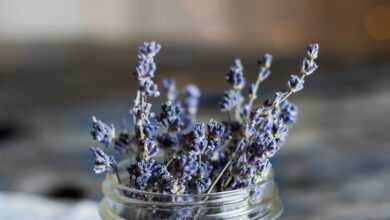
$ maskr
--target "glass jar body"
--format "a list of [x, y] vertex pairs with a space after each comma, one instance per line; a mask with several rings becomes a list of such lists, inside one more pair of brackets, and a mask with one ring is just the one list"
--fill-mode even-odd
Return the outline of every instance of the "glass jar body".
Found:
[[275, 183], [271, 173], [267, 179], [254, 186], [231, 191], [193, 195], [187, 194], [183, 195], [163, 194], [141, 191], [124, 186], [117, 183], [115, 176], [108, 174], [103, 184], [103, 192], [104, 196], [99, 208], [99, 213], [103, 220], [154, 220], [158, 219], [177, 220], [193, 219], [206, 220], [213, 219], [223, 220], [227, 219], [252, 220], [271, 220], [276, 219], [282, 214], [282, 206]]

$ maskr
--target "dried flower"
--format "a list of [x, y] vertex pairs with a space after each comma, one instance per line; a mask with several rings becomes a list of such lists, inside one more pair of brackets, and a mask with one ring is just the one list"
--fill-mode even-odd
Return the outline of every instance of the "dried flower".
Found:
[[140, 91], [145, 95], [151, 97], [158, 97], [160, 94], [158, 90], [158, 86], [150, 79], [148, 78], [144, 80], [141, 83], [140, 87]]
[[92, 119], [92, 129], [91, 134], [94, 140], [96, 140], [101, 143], [108, 147], [112, 142], [115, 137], [115, 129], [113, 125], [108, 125], [101, 121], [95, 118], [97, 117], [93, 116]]
[[153, 169], [155, 165], [155, 160], [151, 159], [153, 160], [141, 160], [131, 165], [128, 169], [128, 170], [130, 177], [130, 185], [140, 190], [146, 190], [146, 189], [149, 185], [149, 181], [151, 178], [153, 173]]
[[245, 81], [243, 71], [243, 67], [241, 62], [240, 59], [235, 59], [234, 63], [233, 64], [230, 68], [230, 70], [227, 74], [226, 77], [226, 81], [232, 85], [234, 89], [236, 89], [241, 90], [245, 85]]
[[225, 92], [221, 103], [220, 104], [220, 108], [222, 112], [230, 111], [231, 110], [240, 103], [241, 98], [241, 94], [237, 91], [233, 90], [228, 90], [230, 91]]
[[310, 43], [307, 49], [307, 55], [310, 59], [314, 60], [318, 58], [319, 50], [319, 44], [317, 43], [312, 43], [311, 45]]
[[303, 89], [304, 85], [304, 80], [299, 77], [298, 76], [293, 74], [292, 76], [291, 74], [288, 82], [288, 85], [291, 91], [294, 93], [298, 92]]
[[[288, 88], [280, 90], [272, 97], [253, 109], [258, 93], [260, 83], [269, 77], [271, 73], [272, 55], [266, 53], [258, 63], [257, 80], [249, 84], [249, 93], [247, 98], [243, 96], [243, 90], [246, 85], [241, 61], [236, 59], [226, 75], [226, 81], [232, 86], [225, 92], [220, 105], [220, 110], [229, 114], [229, 120], [225, 121], [209, 120], [207, 124], [195, 121], [201, 93], [198, 87], [189, 84], [185, 89], [182, 100], [180, 100], [174, 80], [163, 80], [163, 87], [166, 99], [161, 106], [161, 112], [153, 113], [150, 98], [160, 96], [157, 84], [153, 81], [157, 68], [154, 58], [162, 48], [157, 42], [145, 42], [138, 50], [137, 63], [135, 75], [138, 85], [137, 95], [131, 111], [135, 131], [126, 130], [119, 132], [117, 137], [114, 127], [92, 117], [92, 137], [106, 147], [112, 147], [120, 153], [135, 153], [135, 161], [126, 168], [130, 178], [126, 182], [128, 186], [149, 192], [179, 194], [187, 193], [192, 194], [206, 193], [236, 189], [249, 186], [263, 180], [271, 168], [270, 160], [281, 149], [285, 142], [290, 128], [297, 120], [298, 111], [297, 106], [287, 100], [291, 95], [302, 90], [307, 76], [311, 75], [318, 67], [317, 61], [319, 50], [318, 44], [310, 44], [300, 67], [300, 75], [291, 75], [288, 81]], [[96, 157], [94, 169], [95, 173], [114, 172], [121, 183], [115, 158], [106, 154], [99, 148], [90, 148]], [[184, 210], [177, 213], [177, 218], [183, 218], [192, 214]], [[188, 197], [188, 201], [194, 198]]]
[[95, 157], [95, 161], [93, 171], [97, 174], [103, 173], [106, 172], [112, 172], [116, 170], [117, 164], [113, 156], [108, 156], [108, 155], [104, 153], [104, 151], [97, 147], [91, 147], [90, 149], [93, 153]]
[[281, 103], [280, 104], [280, 117], [283, 121], [284, 123], [288, 124], [292, 124], [296, 122], [298, 113], [298, 109], [297, 106], [290, 102], [286, 100]]
[[146, 161], [147, 160], [157, 155], [159, 151], [158, 147], [157, 146], [157, 142], [154, 140], [149, 139], [145, 139], [140, 141], [140, 146], [143, 146], [143, 159], [144, 157]]
[[213, 119], [210, 119], [208, 123], [207, 124], [208, 135], [210, 138], [218, 140], [225, 137], [226, 126], [224, 124]]
[[192, 130], [187, 136], [187, 144], [191, 152], [196, 155], [203, 154], [208, 150], [207, 147], [208, 147], [206, 137], [206, 129], [205, 124], [201, 123], [196, 123], [198, 124], [195, 124]]
[[168, 101], [161, 106], [162, 110], [160, 114], [158, 119], [160, 123], [170, 131], [179, 131], [180, 129], [183, 125], [181, 118], [182, 109], [181, 108], [178, 104], [170, 103], [172, 102]]
[[136, 71], [137, 77], [140, 80], [144, 78], [153, 78], [156, 70], [156, 64], [155, 64], [153, 59], [160, 50], [161, 49], [161, 45], [155, 42], [146, 42], [142, 45], [144, 46], [139, 47], [138, 54], [138, 64], [136, 68], [137, 72]]

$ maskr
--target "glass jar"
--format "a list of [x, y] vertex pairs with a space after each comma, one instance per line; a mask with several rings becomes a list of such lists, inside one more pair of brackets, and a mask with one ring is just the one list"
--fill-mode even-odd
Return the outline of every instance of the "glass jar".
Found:
[[[215, 219], [222, 220], [226, 219], [253, 220], [271, 220], [276, 219], [282, 214], [282, 205], [279, 197], [277, 188], [273, 179], [272, 170], [265, 180], [254, 186], [230, 191], [194, 195], [190, 194], [175, 195], [171, 194], [164, 194], [141, 191], [118, 184], [117, 178], [113, 175], [108, 174], [103, 183], [103, 191], [104, 197], [100, 204], [99, 213], [103, 220], [142, 220], [173, 219], [177, 220], [192, 219], [208, 220]], [[122, 179], [127, 178], [124, 173]]]

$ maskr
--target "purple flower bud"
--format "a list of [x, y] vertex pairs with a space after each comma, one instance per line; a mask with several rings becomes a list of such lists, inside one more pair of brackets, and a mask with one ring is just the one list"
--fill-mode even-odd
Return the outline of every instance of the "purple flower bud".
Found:
[[110, 126], [99, 120], [94, 116], [92, 118], [92, 129], [91, 134], [94, 140], [96, 140], [101, 143], [105, 145], [106, 147], [110, 146], [110, 145], [115, 137], [115, 129], [113, 125], [111, 124]]
[[240, 93], [234, 90], [230, 90], [226, 92], [225, 92], [221, 103], [220, 104], [220, 108], [222, 112], [230, 111], [232, 109], [239, 104], [241, 100], [241, 96]]
[[196, 158], [195, 154], [187, 153], [183, 153], [179, 155], [178, 155], [175, 162], [175, 168], [177, 172], [177, 176], [179, 176], [182, 181], [182, 183], [185, 183], [192, 179], [193, 177], [196, 173], [199, 167], [199, 164]]
[[273, 135], [276, 142], [280, 147], [285, 141], [287, 137], [288, 133], [288, 128], [286, 124], [281, 120], [278, 120], [275, 124], [274, 122], [273, 131]]
[[220, 139], [224, 137], [225, 135], [226, 128], [224, 124], [213, 119], [212, 120], [211, 118], [207, 124], [207, 128], [209, 137], [210, 137], [214, 139]]
[[310, 60], [306, 58], [304, 58], [302, 62], [301, 68], [301, 72], [306, 75], [310, 75], [315, 72], [318, 68], [318, 66], [315, 62], [315, 61]]
[[291, 91], [295, 93], [298, 92], [303, 89], [304, 85], [304, 80], [303, 80], [299, 77], [296, 75], [290, 75], [289, 82], [288, 80], [288, 85]]
[[157, 125], [152, 123], [149, 120], [145, 120], [143, 126], [143, 132], [146, 138], [147, 137], [149, 139], [154, 139], [156, 137], [157, 129], [158, 129]]
[[130, 185], [140, 190], [145, 190], [150, 184], [150, 180], [152, 176], [153, 172], [153, 169], [155, 165], [156, 161], [152, 159], [150, 160], [141, 160], [131, 165], [128, 169], [129, 174], [130, 178]]
[[174, 104], [168, 101], [161, 106], [162, 107], [162, 111], [159, 116], [158, 119], [161, 124], [165, 127], [169, 129], [169, 131], [179, 131], [180, 129], [183, 125], [181, 118], [182, 109], [181, 108], [178, 104]]
[[190, 149], [193, 153], [197, 155], [199, 154], [203, 154], [206, 152], [207, 148], [206, 132], [205, 125], [202, 123], [196, 123], [191, 132], [188, 134], [187, 139], [187, 144]]
[[141, 80], [147, 78], [153, 78], [156, 70], [156, 65], [154, 61], [154, 56], [160, 51], [161, 47], [162, 46], [155, 42], [146, 42], [143, 44], [144, 45], [139, 47], [138, 52], [138, 63], [136, 69], [136, 75], [138, 80]]
[[104, 151], [97, 147], [91, 147], [90, 149], [93, 153], [95, 157], [95, 161], [93, 171], [97, 174], [103, 173], [106, 172], [112, 172], [116, 169], [117, 165], [116, 161], [115, 161], [114, 157], [108, 155], [104, 153]]
[[161, 47], [161, 45], [154, 41], [150, 41], [152, 42], [144, 42], [143, 45], [138, 48], [139, 52], [139, 54], [142, 54], [148, 57], [148, 58], [152, 58], [160, 51]]
[[259, 63], [262, 67], [263, 66], [268, 69], [271, 67], [272, 62], [273, 58], [271, 54], [269, 53], [265, 53], [262, 60], [259, 61]]
[[158, 87], [151, 79], [147, 78], [141, 82], [141, 84], [140, 88], [141, 92], [147, 96], [152, 97], [158, 97], [160, 94], [158, 90]]
[[311, 59], [313, 60], [318, 58], [319, 50], [319, 44], [317, 43], [312, 43], [311, 45], [310, 43], [307, 49], [307, 56]]
[[235, 59], [234, 64], [230, 67], [230, 71], [227, 73], [226, 78], [227, 82], [231, 84], [232, 85], [234, 89], [242, 89], [245, 85], [245, 80], [243, 72], [243, 67], [241, 62], [240, 59]]
[[152, 78], [155, 76], [155, 72], [157, 69], [157, 67], [153, 59], [145, 57], [145, 55], [138, 55], [138, 63], [136, 68], [136, 72], [135, 74], [138, 80], [144, 79], [147, 78]]
[[148, 159], [157, 155], [159, 151], [158, 146], [157, 148], [157, 144], [154, 140], [146, 139], [142, 141], [141, 141], [143, 145], [144, 149], [144, 158]]
[[152, 173], [152, 177], [150, 181], [151, 183], [154, 187], [154, 191], [162, 193], [170, 193], [171, 191], [172, 186], [173, 182], [173, 177], [165, 165], [159, 164], [155, 164], [153, 167]]
[[298, 114], [298, 110], [297, 106], [285, 100], [280, 105], [280, 117], [283, 121], [285, 123], [289, 125], [292, 124], [296, 123]]

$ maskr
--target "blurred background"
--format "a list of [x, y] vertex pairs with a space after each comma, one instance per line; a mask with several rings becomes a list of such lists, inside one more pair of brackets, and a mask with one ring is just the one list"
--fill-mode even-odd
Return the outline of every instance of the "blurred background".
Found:
[[88, 147], [94, 144], [89, 135], [91, 114], [120, 127], [127, 116], [135, 94], [135, 83], [131, 75], [135, 65], [137, 44], [154, 39], [164, 46], [157, 58], [158, 69], [157, 80], [168, 77], [176, 78], [179, 87], [193, 82], [203, 89], [201, 119], [212, 117], [220, 118], [217, 103], [227, 85], [223, 78], [234, 58], [240, 57], [244, 64], [247, 78], [254, 81], [257, 61], [266, 51], [274, 54], [273, 75], [261, 89], [262, 97], [270, 97], [277, 88], [284, 88], [289, 74], [297, 72], [307, 44], [314, 41], [321, 43], [320, 70], [310, 78], [304, 92], [290, 99], [301, 107], [299, 123], [291, 132], [288, 143], [273, 162], [285, 209], [282, 219], [290, 220], [315, 219], [355, 220], [390, 219], [390, 136], [386, 134], [390, 128], [390, 1], [371, 0], [223, 1], [127, 1], [123, 0], [101, 1], [81, 0], [49, 1], [0, 0], [0, 219], [57, 219], [67, 213], [65, 219], [97, 219], [96, 205], [101, 195], [100, 185], [103, 177], [92, 175], [92, 159]]

